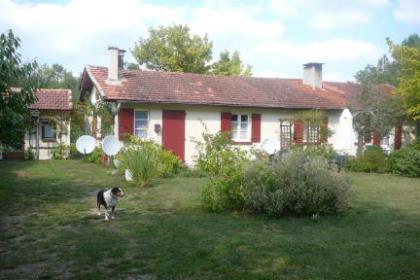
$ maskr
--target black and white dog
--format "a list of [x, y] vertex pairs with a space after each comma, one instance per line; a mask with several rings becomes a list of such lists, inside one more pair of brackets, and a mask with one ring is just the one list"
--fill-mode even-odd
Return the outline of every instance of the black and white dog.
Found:
[[105, 220], [109, 220], [109, 218], [114, 218], [114, 212], [118, 199], [124, 197], [125, 195], [124, 191], [120, 188], [118, 187], [114, 187], [110, 189], [105, 191], [104, 190], [100, 190], [97, 195], [97, 203], [98, 215], [100, 215], [100, 207], [102, 204], [105, 208]]

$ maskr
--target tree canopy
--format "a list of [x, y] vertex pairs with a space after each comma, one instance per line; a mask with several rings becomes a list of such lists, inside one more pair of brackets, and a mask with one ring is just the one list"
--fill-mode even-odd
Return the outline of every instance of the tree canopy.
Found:
[[174, 25], [166, 27], [160, 26], [157, 28], [149, 28], [149, 39], [140, 38], [139, 42], [135, 44], [132, 54], [140, 65], [144, 65], [148, 69], [165, 71], [197, 73], [207, 73], [209, 69], [209, 63], [212, 58], [212, 44], [208, 39], [206, 34], [202, 37], [190, 34], [190, 28], [186, 25]]
[[[7, 148], [20, 148], [23, 140], [23, 134], [25, 130], [31, 123], [31, 118], [29, 109], [30, 105], [36, 102], [36, 98], [35, 93], [39, 86], [36, 76], [38, 66], [36, 61], [26, 63], [22, 63], [21, 55], [18, 51], [21, 45], [20, 39], [13, 34], [12, 30], [7, 31], [9, 32], [0, 35], [0, 149]], [[20, 89], [13, 88], [19, 85]]]
[[[174, 25], [165, 27], [160, 25], [158, 28], [149, 28], [149, 38], [140, 38], [133, 49], [132, 53], [138, 63], [148, 69], [162, 71], [181, 72], [205, 74], [226, 75], [238, 75], [251, 76], [251, 66], [243, 64], [238, 51], [234, 51], [231, 56], [228, 50], [221, 52], [219, 60], [211, 64], [212, 59], [213, 45], [206, 35], [202, 36], [194, 35], [190, 34], [190, 28], [186, 25]], [[127, 66], [131, 69], [137, 69], [135, 65], [131, 64]]]
[[389, 45], [393, 56], [398, 62], [399, 69], [398, 84], [396, 90], [397, 95], [401, 98], [403, 106], [406, 110], [409, 117], [413, 120], [420, 121], [420, 38], [417, 36], [411, 36], [405, 41], [407, 44], [396, 45], [389, 41]]
[[252, 76], [252, 70], [250, 65], [244, 65], [241, 59], [240, 60], [240, 55], [238, 51], [234, 51], [231, 56], [228, 50], [226, 50], [222, 52], [221, 51], [219, 60], [212, 65], [211, 73], [216, 75], [233, 76]]

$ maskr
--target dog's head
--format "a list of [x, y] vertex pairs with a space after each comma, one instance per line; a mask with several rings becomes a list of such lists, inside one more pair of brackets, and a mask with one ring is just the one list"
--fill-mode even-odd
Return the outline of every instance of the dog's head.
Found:
[[125, 194], [123, 190], [121, 188], [117, 187], [113, 187], [111, 190], [112, 194], [118, 197], [120, 197], [120, 198], [125, 196]]

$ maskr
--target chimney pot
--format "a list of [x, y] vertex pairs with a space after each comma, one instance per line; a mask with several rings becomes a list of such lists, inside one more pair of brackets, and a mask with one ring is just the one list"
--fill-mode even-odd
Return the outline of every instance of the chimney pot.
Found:
[[322, 88], [322, 67], [323, 63], [311, 62], [309, 63], [303, 64], [304, 68], [303, 69], [303, 84], [311, 86], [314, 89], [318, 89]]

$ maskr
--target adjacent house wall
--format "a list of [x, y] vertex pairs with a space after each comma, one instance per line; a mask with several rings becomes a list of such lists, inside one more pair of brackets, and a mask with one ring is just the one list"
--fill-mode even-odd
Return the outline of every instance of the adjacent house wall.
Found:
[[[36, 154], [37, 143], [36, 138], [38, 129], [39, 141], [39, 149], [38, 151], [40, 160], [44, 160], [51, 159], [53, 150], [60, 142], [66, 145], [70, 145], [70, 114], [67, 112], [50, 112], [52, 111], [46, 112], [41, 111], [39, 117], [39, 126], [26, 131], [24, 138], [24, 148], [26, 152], [30, 149]], [[42, 129], [41, 122], [50, 118], [54, 118], [60, 121], [57, 125], [56, 135], [56, 139], [52, 140], [53, 139], [42, 139]], [[60, 132], [59, 127], [63, 128], [63, 131]]]

